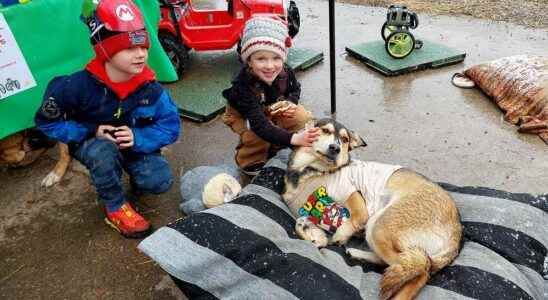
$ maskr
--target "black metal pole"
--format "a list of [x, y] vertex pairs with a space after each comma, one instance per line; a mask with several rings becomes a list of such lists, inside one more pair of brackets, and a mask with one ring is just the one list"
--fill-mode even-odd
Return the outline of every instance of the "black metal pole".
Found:
[[329, 0], [329, 30], [330, 52], [330, 80], [331, 102], [331, 114], [334, 114], [336, 111], [336, 91], [335, 68], [335, 0]]

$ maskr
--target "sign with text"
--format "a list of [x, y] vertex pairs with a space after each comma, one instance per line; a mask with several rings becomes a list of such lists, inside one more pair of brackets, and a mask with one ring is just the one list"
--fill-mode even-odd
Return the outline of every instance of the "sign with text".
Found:
[[36, 82], [14, 37], [3, 15], [0, 12], [0, 100], [30, 88], [36, 86]]

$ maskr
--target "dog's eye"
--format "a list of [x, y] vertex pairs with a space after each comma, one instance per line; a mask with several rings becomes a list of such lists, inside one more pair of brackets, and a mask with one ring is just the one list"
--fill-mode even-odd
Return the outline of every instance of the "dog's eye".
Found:
[[330, 133], [329, 129], [325, 128], [322, 128], [322, 133], [326, 134], [330, 134]]
[[344, 136], [340, 138], [343, 143], [348, 143], [349, 141], [348, 137], [344, 137]]

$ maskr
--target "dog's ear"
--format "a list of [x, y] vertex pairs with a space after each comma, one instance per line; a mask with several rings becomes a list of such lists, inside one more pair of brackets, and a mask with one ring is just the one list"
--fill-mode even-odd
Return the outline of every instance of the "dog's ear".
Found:
[[350, 146], [350, 150], [352, 150], [356, 148], [363, 147], [367, 146], [367, 145], [361, 136], [352, 131], [349, 130], [350, 141], [349, 146]]

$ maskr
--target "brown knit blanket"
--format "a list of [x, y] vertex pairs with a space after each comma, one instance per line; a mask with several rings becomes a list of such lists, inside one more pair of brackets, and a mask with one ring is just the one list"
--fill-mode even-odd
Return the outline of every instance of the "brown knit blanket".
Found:
[[519, 132], [538, 134], [548, 145], [548, 57], [519, 55], [500, 59], [490, 62], [473, 66], [465, 71], [465, 75], [473, 80], [505, 113], [505, 119], [510, 122], [519, 126]]

